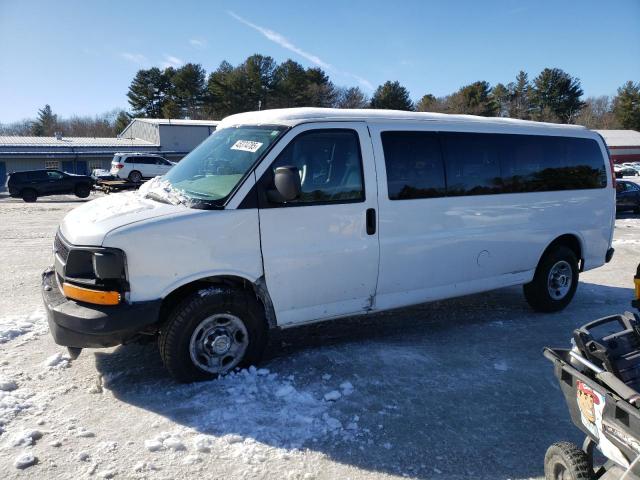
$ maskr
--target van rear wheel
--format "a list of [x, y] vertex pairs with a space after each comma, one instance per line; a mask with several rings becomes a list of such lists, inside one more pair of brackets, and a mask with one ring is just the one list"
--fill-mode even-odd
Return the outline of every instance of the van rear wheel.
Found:
[[577, 257], [571, 249], [561, 245], [545, 253], [538, 264], [533, 280], [523, 286], [524, 294], [529, 305], [535, 310], [541, 312], [555, 312], [564, 309], [571, 301], [577, 288], [579, 274]]
[[246, 292], [223, 287], [210, 287], [196, 292], [183, 300], [170, 314], [159, 335], [159, 348], [164, 365], [172, 376], [180, 382], [191, 382], [211, 379], [237, 368], [243, 368], [256, 363], [260, 360], [267, 342], [267, 332], [266, 321], [262, 307], [255, 297]]

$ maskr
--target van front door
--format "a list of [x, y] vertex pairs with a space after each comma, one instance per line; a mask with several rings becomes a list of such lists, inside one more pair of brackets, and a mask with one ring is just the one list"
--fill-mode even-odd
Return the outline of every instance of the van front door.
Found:
[[[259, 179], [257, 189], [264, 270], [267, 286], [276, 311], [279, 325], [283, 326], [365, 312], [371, 308], [376, 288], [379, 257], [379, 249], [376, 224], [377, 210], [377, 188], [372, 146], [366, 125], [362, 123], [341, 123], [304, 124], [287, 133], [272, 156], [275, 160], [264, 162], [256, 172]], [[278, 202], [273, 179], [275, 168], [281, 166], [295, 166], [301, 178], [301, 194], [298, 199], [288, 202]]]

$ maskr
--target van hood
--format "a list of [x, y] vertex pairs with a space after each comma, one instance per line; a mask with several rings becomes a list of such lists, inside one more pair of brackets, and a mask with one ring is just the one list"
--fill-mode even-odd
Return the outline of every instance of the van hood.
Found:
[[122, 226], [168, 215], [187, 215], [195, 211], [182, 204], [168, 204], [145, 198], [141, 194], [132, 192], [111, 194], [91, 201], [76, 208], [66, 215], [60, 226], [61, 233], [67, 241], [75, 245], [101, 246], [106, 235], [113, 230]]

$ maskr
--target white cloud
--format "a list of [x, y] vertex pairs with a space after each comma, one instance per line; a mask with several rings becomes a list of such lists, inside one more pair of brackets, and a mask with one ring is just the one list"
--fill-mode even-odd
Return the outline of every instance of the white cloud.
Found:
[[269, 40], [288, 50], [293, 52], [317, 66], [325, 70], [341, 75], [352, 78], [369, 90], [375, 89], [369, 80], [349, 72], [340, 71], [331, 64], [324, 61], [319, 57], [300, 48], [294, 44], [285, 37], [279, 33], [264, 27], [255, 24], [238, 15], [232, 11], [227, 11], [229, 15], [241, 23], [257, 31]]
[[193, 47], [198, 48], [205, 48], [207, 44], [205, 40], [196, 38], [193, 38], [189, 40], [189, 42]]
[[135, 63], [139, 65], [143, 64], [148, 63], [148, 60], [144, 55], [137, 53], [124, 52], [120, 54], [122, 58], [123, 58], [133, 63]]
[[165, 59], [163, 63], [162, 64], [162, 68], [167, 68], [172, 67], [176, 68], [182, 66], [185, 62], [181, 59], [177, 57], [169, 55], [165, 55]]

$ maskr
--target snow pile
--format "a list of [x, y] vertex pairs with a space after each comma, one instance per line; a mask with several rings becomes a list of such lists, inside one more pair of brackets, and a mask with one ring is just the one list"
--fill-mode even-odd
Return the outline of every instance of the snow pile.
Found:
[[42, 433], [38, 430], [24, 430], [14, 435], [11, 444], [13, 447], [26, 446], [30, 446], [35, 445], [36, 441], [42, 438]]
[[197, 292], [200, 297], [204, 297], [218, 294], [225, 293], [225, 290], [219, 287], [212, 286], [207, 288], [201, 289]]
[[29, 339], [47, 332], [48, 330], [45, 311], [41, 309], [39, 309], [27, 316], [13, 315], [0, 317], [0, 344], [6, 343], [19, 337], [28, 335], [24, 338]]
[[166, 450], [175, 451], [182, 451], [187, 450], [181, 436], [178, 434], [172, 434], [168, 432], [163, 432], [151, 440], [145, 440], [145, 446], [149, 451], [154, 452]]
[[0, 376], [0, 391], [7, 392], [13, 391], [17, 389], [18, 387], [17, 383], [14, 380], [6, 378]]
[[37, 463], [37, 459], [32, 453], [26, 452], [16, 458], [14, 462], [14, 466], [19, 469], [24, 469], [29, 467]]
[[141, 198], [159, 197], [174, 205], [182, 204], [189, 205], [190, 200], [181, 190], [177, 189], [167, 180], [160, 176], [152, 179], [143, 184], [139, 189], [137, 193]]
[[47, 358], [43, 364], [47, 369], [61, 369], [69, 367], [71, 360], [70, 355], [59, 352]]
[[[339, 407], [343, 397], [351, 394], [354, 389], [350, 382], [344, 382], [338, 389], [326, 392], [326, 386], [319, 382], [302, 389], [296, 386], [293, 376], [284, 377], [267, 369], [251, 369], [234, 372], [210, 382], [170, 387], [163, 396], [162, 405], [158, 405], [161, 414], [180, 417], [180, 423], [191, 425], [201, 435], [194, 440], [192, 451], [205, 452], [211, 448], [211, 438], [222, 438], [229, 445], [253, 440], [276, 447], [287, 448], [301, 448], [305, 443], [317, 441], [327, 436], [353, 437], [358, 429], [357, 420], [343, 419], [351, 424], [349, 431], [343, 428], [343, 422], [335, 417], [342, 417]], [[186, 448], [180, 437], [165, 432], [144, 442], [146, 449], [153, 452]], [[135, 394], [147, 403], [151, 392], [146, 388]], [[108, 378], [105, 387], [110, 388]]]
[[17, 389], [9, 391], [0, 390], [0, 435], [4, 432], [9, 423], [19, 414], [33, 408], [34, 404], [32, 400], [33, 395], [20, 389]]

